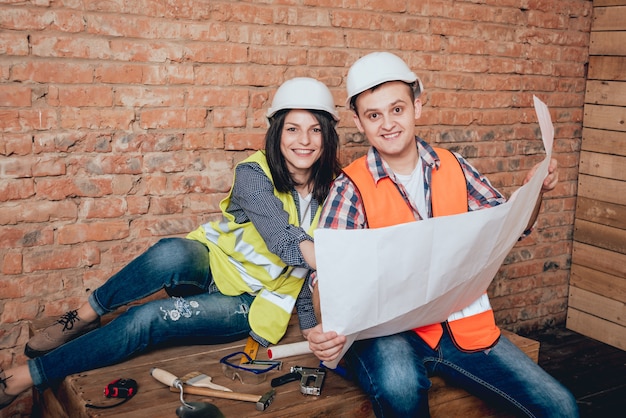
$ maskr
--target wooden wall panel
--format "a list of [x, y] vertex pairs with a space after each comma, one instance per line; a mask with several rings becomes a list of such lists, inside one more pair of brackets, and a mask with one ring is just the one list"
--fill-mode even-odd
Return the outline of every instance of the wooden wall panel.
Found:
[[588, 78], [589, 80], [594, 79], [603, 80], [626, 81], [626, 57], [598, 56], [590, 56]]
[[588, 127], [619, 131], [626, 131], [626, 107], [596, 105], [592, 104], [584, 104], [584, 126]]
[[626, 106], [626, 83], [621, 82], [594, 80], [588, 80], [586, 88], [586, 102], [588, 103], [605, 105]]
[[585, 221], [577, 218], [574, 225], [574, 240], [586, 244], [623, 254], [626, 254], [626, 229], [622, 229], [597, 223]]
[[617, 132], [583, 127], [583, 136], [585, 139], [581, 146], [581, 150], [592, 151], [602, 153], [626, 156], [626, 132]]
[[579, 164], [578, 189], [575, 216], [567, 323], [568, 328], [626, 351], [626, 0], [595, 0], [590, 38], [590, 59], [585, 98], [582, 141]]
[[592, 31], [606, 31], [623, 30], [626, 19], [626, 6], [620, 6], [616, 7], [596, 7], [594, 10], [594, 14], [592, 24]]
[[582, 173], [605, 178], [621, 180], [626, 180], [626, 161], [626, 157], [585, 151], [581, 151], [579, 165], [579, 172]]
[[570, 292], [570, 299], [575, 303], [579, 310], [586, 312], [590, 312], [618, 325], [626, 326], [626, 304], [623, 302], [615, 300], [612, 296], [606, 296], [573, 287]]
[[586, 197], [606, 202], [622, 205], [626, 205], [626, 183], [620, 181], [581, 174], [579, 175], [578, 190], [578, 196]]
[[579, 265], [574, 265], [571, 271], [571, 282], [572, 288], [577, 288], [585, 290], [607, 297], [612, 297], [614, 300], [626, 303], [626, 278], [616, 276], [595, 270]]
[[569, 308], [567, 318], [567, 327], [572, 330], [626, 351], [626, 338], [624, 338], [624, 327], [606, 320], [600, 317], [578, 310], [574, 308]]
[[573, 246], [572, 255], [576, 262], [574, 264], [590, 268], [598, 271], [604, 273], [621, 278], [626, 278], [626, 271], [624, 267], [626, 264], [626, 255], [599, 248], [597, 247], [574, 241]]
[[603, 31], [601, 32], [592, 32], [590, 36], [590, 46], [589, 53], [595, 55], [613, 55], [622, 56], [626, 55], [626, 32]]
[[594, 8], [596, 8], [604, 6], [613, 6], [626, 5], [626, 0], [594, 0], [593, 2]]
[[614, 227], [615, 228], [626, 229], [626, 206], [601, 201], [578, 196], [576, 204], [576, 220], [584, 220]]

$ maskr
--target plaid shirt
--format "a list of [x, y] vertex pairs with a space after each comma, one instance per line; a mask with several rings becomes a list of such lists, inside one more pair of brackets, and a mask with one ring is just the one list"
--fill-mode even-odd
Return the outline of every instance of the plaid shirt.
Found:
[[[234, 216], [236, 222], [240, 224], [251, 221], [264, 240], [269, 250], [280, 257], [286, 265], [298, 267], [311, 268], [303, 258], [299, 244], [305, 240], [313, 241], [312, 237], [302, 228], [289, 223], [289, 214], [284, 210], [282, 202], [274, 195], [274, 185], [257, 163], [245, 163], [238, 165], [235, 171], [236, 180], [233, 185], [231, 201], [227, 211]], [[313, 198], [311, 204], [311, 222], [318, 208], [318, 202]], [[299, 213], [300, 211], [298, 193], [293, 188], [291, 192]]]
[[[323, 208], [319, 224], [319, 228], [342, 229], [359, 229], [368, 228], [363, 202], [355, 186], [343, 172], [334, 182]], [[376, 181], [388, 177], [395, 183], [407, 204], [413, 210], [416, 220], [432, 217], [431, 189], [430, 185], [432, 169], [440, 165], [440, 160], [432, 147], [416, 136], [416, 141], [425, 180], [424, 187], [425, 198], [428, 205], [428, 214], [419, 214], [416, 206], [394, 174], [375, 148], [370, 147], [366, 159], [369, 170]], [[496, 206], [505, 202], [505, 198], [492, 186], [488, 179], [483, 176], [462, 157], [455, 153], [465, 174], [468, 192], [468, 210], [472, 211]]]

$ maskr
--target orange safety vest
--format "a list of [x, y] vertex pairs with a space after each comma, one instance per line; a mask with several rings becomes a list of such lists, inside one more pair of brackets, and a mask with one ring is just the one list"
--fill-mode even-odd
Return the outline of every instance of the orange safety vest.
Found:
[[[363, 202], [367, 223], [370, 228], [380, 228], [415, 221], [415, 217], [411, 208], [404, 200], [395, 183], [388, 176], [375, 183], [364, 156], [356, 160], [343, 170], [352, 181], [358, 190]], [[467, 212], [467, 187], [464, 173], [456, 157], [448, 150], [441, 148], [434, 148], [440, 159], [440, 167], [432, 171], [431, 188], [431, 196], [433, 216], [444, 216]], [[476, 351], [483, 350], [494, 345], [500, 336], [500, 330], [496, 325], [492, 309], [489, 309], [479, 313], [446, 322], [453, 340], [457, 347], [465, 351]], [[437, 323], [413, 329], [433, 350], [438, 344], [443, 334], [442, 324]]]

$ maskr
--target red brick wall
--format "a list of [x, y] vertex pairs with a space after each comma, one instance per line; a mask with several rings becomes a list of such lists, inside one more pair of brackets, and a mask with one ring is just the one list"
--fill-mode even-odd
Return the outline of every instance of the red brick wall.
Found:
[[[293, 76], [315, 76], [329, 85], [339, 105], [344, 104], [346, 68], [363, 54], [375, 50], [391, 50], [405, 58], [425, 82], [426, 94], [419, 132], [427, 140], [461, 152], [508, 194], [520, 185], [527, 169], [542, 158], [538, 127], [532, 107], [533, 93], [549, 104], [556, 127], [555, 154], [561, 166], [559, 187], [546, 198], [537, 233], [514, 248], [490, 289], [500, 325], [510, 329], [533, 329], [563, 323], [565, 318], [582, 113], [592, 2], [580, 0], [383, 1], [371, 0], [161, 1], [88, 0], [69, 2], [37, 1], [0, 3], [0, 363], [6, 366], [19, 357], [27, 336], [27, 321], [59, 314], [75, 306], [111, 274], [162, 236], [183, 235], [213, 216], [230, 185], [233, 164], [263, 145], [264, 113], [275, 87]], [[345, 108], [341, 106], [342, 161], [346, 162], [363, 152], [365, 145]]]

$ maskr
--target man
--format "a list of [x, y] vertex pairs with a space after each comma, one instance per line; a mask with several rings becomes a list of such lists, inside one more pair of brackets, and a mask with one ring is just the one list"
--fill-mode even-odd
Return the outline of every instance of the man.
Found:
[[[421, 116], [422, 106], [419, 96], [422, 91], [421, 81], [398, 56], [386, 52], [376, 52], [361, 58], [350, 68], [347, 79], [348, 100], [357, 129], [366, 136], [371, 145], [367, 155], [350, 164], [335, 181], [325, 203], [319, 227], [341, 229], [377, 228], [438, 216], [454, 214], [496, 206], [504, 202], [504, 197], [460, 155], [441, 149], [435, 149], [415, 135], [415, 120]], [[377, 417], [429, 417], [427, 393], [431, 384], [428, 376], [439, 375], [450, 384], [462, 387], [480, 398], [523, 416], [578, 417], [576, 402], [570, 392], [533, 362], [503, 335], [496, 325], [486, 293], [463, 310], [452, 314], [444, 323], [430, 325], [389, 336], [357, 341], [350, 348], [344, 357], [347, 366], [360, 386], [369, 396]], [[346, 339], [333, 332], [322, 333], [319, 325], [308, 333], [309, 346], [321, 360], [336, 359]], [[530, 232], [538, 214], [543, 193], [554, 189], [558, 180], [556, 160], [552, 160], [536, 206], [524, 235]], [[527, 176], [525, 182], [529, 181], [537, 166]]]

